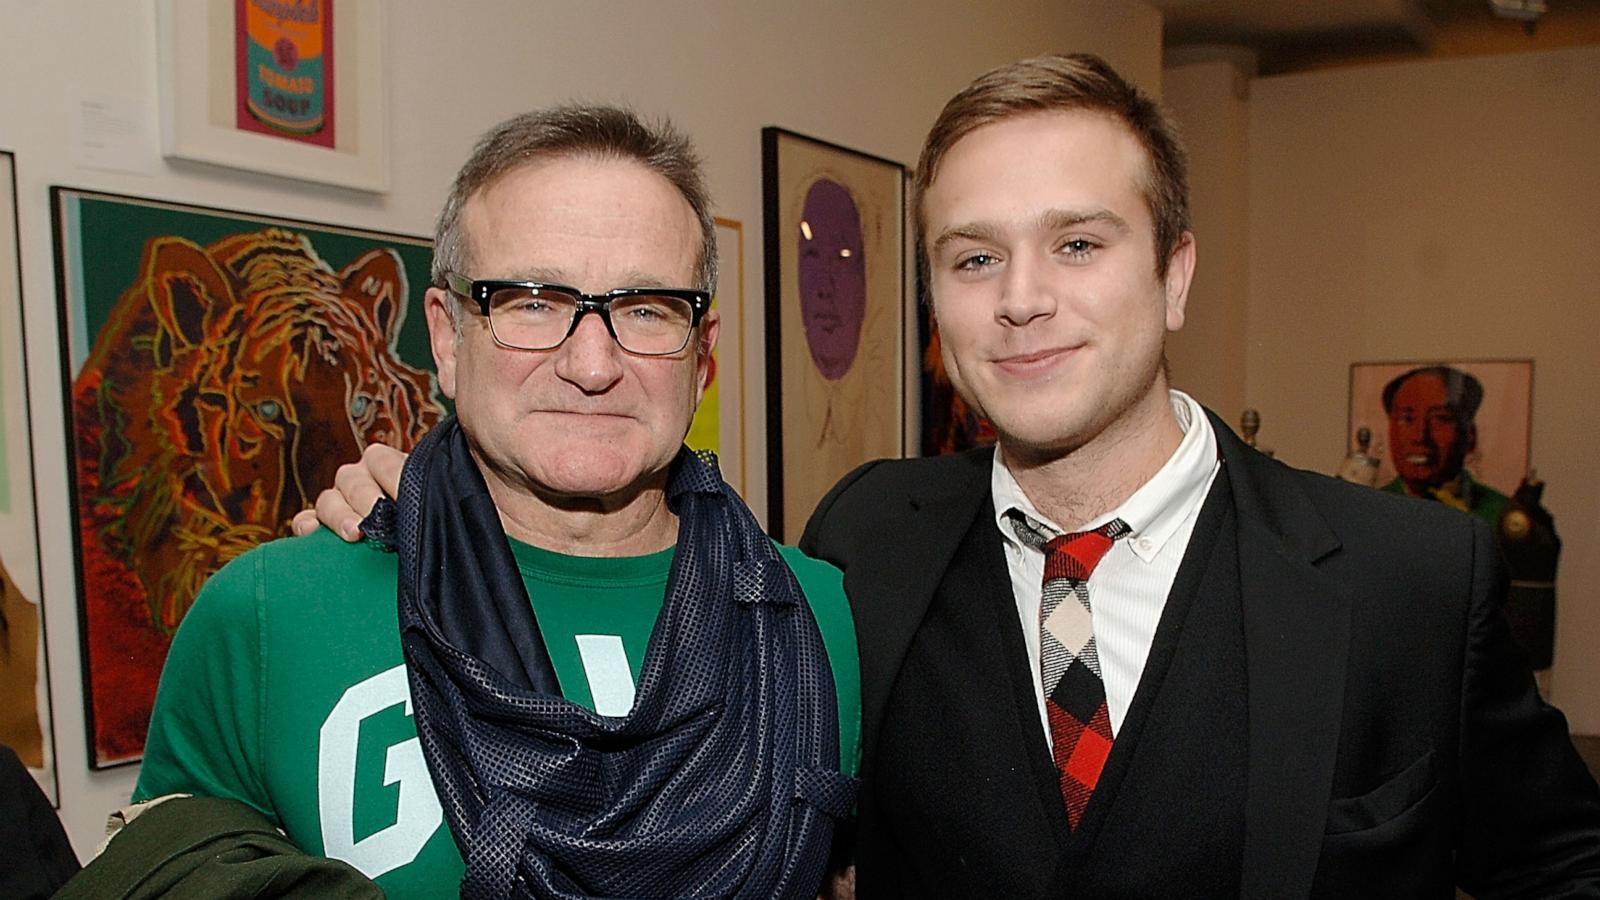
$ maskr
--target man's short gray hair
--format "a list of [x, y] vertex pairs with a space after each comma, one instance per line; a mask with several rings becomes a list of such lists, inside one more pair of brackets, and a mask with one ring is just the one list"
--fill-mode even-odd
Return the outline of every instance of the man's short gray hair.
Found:
[[541, 159], [590, 157], [636, 161], [669, 181], [689, 204], [701, 225], [701, 246], [695, 266], [696, 286], [708, 291], [716, 290], [717, 258], [715, 226], [699, 158], [688, 139], [665, 119], [648, 125], [627, 109], [605, 105], [569, 104], [523, 114], [499, 124], [480, 138], [472, 154], [457, 175], [437, 223], [431, 275], [434, 286], [445, 287], [443, 273], [449, 271], [470, 277], [471, 248], [461, 224], [461, 211], [470, 198], [516, 168]]

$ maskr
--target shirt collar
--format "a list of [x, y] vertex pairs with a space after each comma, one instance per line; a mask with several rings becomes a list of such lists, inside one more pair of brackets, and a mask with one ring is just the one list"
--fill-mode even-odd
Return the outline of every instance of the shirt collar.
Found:
[[[1218, 465], [1218, 447], [1212, 425], [1197, 401], [1181, 391], [1169, 390], [1173, 414], [1184, 434], [1177, 449], [1157, 473], [1118, 507], [1085, 524], [1085, 531], [1120, 517], [1131, 527], [1129, 546], [1146, 563], [1155, 557], [1196, 507], [1201, 503]], [[1065, 529], [1037, 511], [1003, 461], [1001, 452], [994, 453], [991, 484], [997, 527], [1005, 541], [1021, 547], [1005, 516], [1013, 508], [1059, 533]]]

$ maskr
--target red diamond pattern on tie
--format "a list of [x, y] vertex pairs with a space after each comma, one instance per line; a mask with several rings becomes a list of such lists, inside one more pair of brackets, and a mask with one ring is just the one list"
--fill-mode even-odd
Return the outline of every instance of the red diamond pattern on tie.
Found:
[[1129, 533], [1130, 527], [1119, 518], [1093, 531], [1065, 534], [1044, 541], [1038, 524], [1013, 510], [1012, 525], [1024, 544], [1043, 550], [1045, 561], [1040, 613], [1041, 673], [1054, 760], [1059, 776], [1059, 784], [1071, 829], [1077, 830], [1114, 743], [1093, 629], [1087, 582], [1092, 572], [1117, 539]]

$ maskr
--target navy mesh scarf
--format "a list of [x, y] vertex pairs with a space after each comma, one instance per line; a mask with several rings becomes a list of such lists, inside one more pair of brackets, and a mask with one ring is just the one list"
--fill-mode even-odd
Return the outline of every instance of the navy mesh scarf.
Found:
[[462, 898], [581, 897], [814, 897], [825, 869], [835, 819], [847, 813], [856, 784], [839, 773], [837, 709], [832, 674], [819, 630], [795, 579], [747, 508], [711, 465], [684, 449], [671, 466], [667, 501], [681, 524], [665, 599], [638, 678], [635, 706], [626, 718], [605, 717], [563, 699], [539, 629], [493, 503], [457, 422], [451, 417], [421, 442], [405, 466], [397, 506], [388, 506], [394, 540], [400, 563], [399, 617], [417, 730], [446, 818], [466, 864]]

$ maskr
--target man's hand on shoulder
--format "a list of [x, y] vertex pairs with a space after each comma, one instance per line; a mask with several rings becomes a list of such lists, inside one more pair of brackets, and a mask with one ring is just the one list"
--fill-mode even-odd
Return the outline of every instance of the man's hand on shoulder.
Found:
[[300, 510], [292, 519], [292, 531], [297, 536], [309, 535], [323, 524], [349, 543], [361, 539], [360, 523], [371, 510], [381, 496], [396, 496], [400, 476], [408, 454], [383, 444], [370, 444], [364, 449], [360, 462], [341, 465], [336, 473], [334, 486], [320, 493], [313, 509]]

